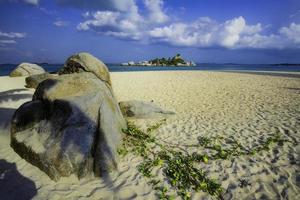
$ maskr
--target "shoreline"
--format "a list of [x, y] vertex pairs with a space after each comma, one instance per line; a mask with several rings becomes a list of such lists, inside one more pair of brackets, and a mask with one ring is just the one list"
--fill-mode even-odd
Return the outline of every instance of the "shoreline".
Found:
[[[110, 72], [121, 72], [142, 71], [221, 71], [228, 72], [226, 71], [249, 72], [254, 72], [277, 73], [300, 73], [300, 67], [280, 66], [271, 67], [270, 65], [222, 65], [218, 64], [214, 65], [212, 64], [203, 64], [205, 65], [200, 65], [193, 67], [189, 67], [175, 66], [177, 67], [170, 66], [166, 67], [160, 66], [151, 67], [141, 66], [129, 66], [111, 65], [107, 65]], [[15, 68], [7, 68], [0, 65], [0, 76], [7, 76]], [[61, 65], [53, 65], [49, 66], [42, 66], [50, 73], [54, 73], [61, 68]]]
[[264, 71], [246, 70], [220, 70], [219, 72], [236, 73], [246, 74], [257, 75], [274, 76], [284, 77], [289, 78], [300, 78], [300, 72], [282, 71]]
[[[209, 72], [214, 73], [212, 72], [223, 73], [233, 73], [255, 75], [275, 76], [281, 77], [292, 78], [300, 78], [300, 71], [270, 71], [250, 70], [202, 70], [197, 69], [193, 70], [189, 69], [183, 70], [185, 69], [181, 69], [179, 70], [149, 70], [141, 71], [143, 70], [124, 71], [110, 71], [110, 73], [132, 73], [141, 72], [139, 73], [146, 72], [186, 72], [190, 71], [193, 72]], [[11, 77], [8, 75], [0, 75], [0, 77]], [[54, 72], [49, 72], [47, 73], [56, 74], [55, 72]], [[14, 78], [16, 77], [12, 77], [10, 78]]]

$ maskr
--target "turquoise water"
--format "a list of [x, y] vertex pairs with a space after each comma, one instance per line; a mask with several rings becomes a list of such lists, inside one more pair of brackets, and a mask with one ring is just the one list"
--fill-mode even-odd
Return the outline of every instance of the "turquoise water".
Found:
[[[300, 66], [291, 66], [281, 65], [277, 66], [265, 64], [198, 64], [194, 67], [175, 67], [157, 66], [153, 67], [137, 66], [122, 66], [115, 64], [106, 64], [111, 72], [135, 71], [169, 71], [184, 70], [198, 70], [221, 71], [227, 70], [240, 71], [273, 71], [296, 72], [300, 72]], [[4, 76], [8, 74], [17, 66], [12, 64], [0, 64], [0, 76]], [[64, 64], [45, 64], [41, 66], [43, 66], [46, 71], [51, 72], [55, 72], [59, 70]]]

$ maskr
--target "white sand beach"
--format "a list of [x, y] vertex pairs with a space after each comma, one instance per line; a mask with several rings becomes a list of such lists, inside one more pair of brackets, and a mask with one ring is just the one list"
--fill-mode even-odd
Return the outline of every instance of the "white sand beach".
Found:
[[[200, 163], [202, 169], [213, 179], [220, 183], [225, 190], [223, 195], [224, 199], [300, 199], [300, 79], [276, 76], [217, 72], [189, 71], [160, 71], [158, 72], [112, 72], [111, 76], [114, 93], [119, 101], [134, 100], [152, 101], [164, 109], [176, 112], [175, 116], [168, 118], [165, 123], [154, 132], [155, 137], [179, 146], [194, 144], [199, 136], [221, 136], [225, 138], [234, 138], [246, 147], [252, 147], [268, 137], [278, 133], [291, 142], [285, 142], [283, 146], [273, 146], [269, 151], [265, 151], [252, 156], [242, 156], [232, 159], [211, 161], [207, 164]], [[52, 181], [47, 175], [18, 156], [10, 146], [9, 128], [10, 120], [15, 110], [23, 103], [31, 100], [34, 90], [25, 88], [24, 78], [12, 78], [4, 76], [0, 78], [0, 165], [5, 163], [15, 164], [16, 170], [7, 188], [0, 187], [0, 197], [15, 199], [21, 194], [25, 194], [34, 199], [137, 199], [157, 199], [156, 193], [148, 183], [147, 179], [138, 172], [137, 167], [142, 158], [129, 154], [122, 158], [119, 164], [119, 172], [111, 174], [110, 179], [86, 178], [78, 181], [76, 177], [63, 178], [57, 182]], [[192, 199], [212, 199], [206, 192], [191, 193]], [[11, 172], [8, 170], [0, 171], [0, 179], [4, 179]], [[242, 179], [246, 180], [250, 184], [241, 188], [239, 184]], [[158, 170], [155, 174], [160, 177], [162, 172]], [[142, 121], [140, 125], [145, 126]]]

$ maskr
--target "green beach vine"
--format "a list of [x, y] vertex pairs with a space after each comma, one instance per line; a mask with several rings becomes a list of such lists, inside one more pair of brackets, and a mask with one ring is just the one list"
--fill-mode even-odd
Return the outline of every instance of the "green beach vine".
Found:
[[[200, 169], [201, 164], [209, 164], [210, 161], [221, 159], [227, 159], [235, 157], [248, 155], [252, 156], [259, 152], [269, 150], [272, 144], [277, 144], [282, 146], [285, 141], [279, 134], [270, 137], [253, 148], [246, 148], [237, 141], [233, 139], [230, 146], [225, 149], [221, 145], [224, 138], [220, 137], [198, 137], [197, 144], [191, 145], [185, 145], [184, 148], [166, 142], [162, 140], [157, 140], [152, 134], [152, 132], [160, 127], [165, 121], [164, 120], [148, 128], [146, 132], [139, 129], [132, 123], [128, 123], [128, 128], [124, 130], [125, 136], [122, 145], [118, 150], [118, 152], [122, 157], [129, 153], [133, 153], [143, 158], [143, 160], [138, 166], [138, 171], [144, 176], [149, 179], [149, 183], [157, 192], [158, 197], [161, 199], [174, 199], [174, 196], [169, 195], [169, 191], [171, 190], [183, 199], [187, 200], [191, 198], [191, 192], [196, 191], [203, 191], [218, 199], [223, 199], [222, 195], [224, 191], [220, 183], [210, 178], [205, 172]], [[167, 183], [157, 177], [154, 176], [153, 172], [155, 168], [161, 168], [163, 173], [164, 179]], [[190, 147], [197, 148], [201, 148], [206, 150], [206, 154], [201, 154], [196, 151], [190, 153], [186, 149]]]

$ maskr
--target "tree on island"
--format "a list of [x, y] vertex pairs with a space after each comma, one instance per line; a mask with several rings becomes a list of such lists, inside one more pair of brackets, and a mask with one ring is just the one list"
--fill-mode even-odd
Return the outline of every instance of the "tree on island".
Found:
[[173, 65], [175, 66], [179, 64], [185, 64], [186, 62], [182, 59], [180, 54], [175, 54], [177, 55], [171, 58], [170, 57], [167, 59], [163, 57], [164, 58], [156, 58], [152, 60], [150, 60], [150, 63], [157, 65], [166, 65], [168, 66]]

